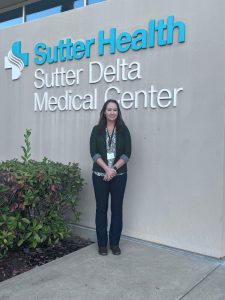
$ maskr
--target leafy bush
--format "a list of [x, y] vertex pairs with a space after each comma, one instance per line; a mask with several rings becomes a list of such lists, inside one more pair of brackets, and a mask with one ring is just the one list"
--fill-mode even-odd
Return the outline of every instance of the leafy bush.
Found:
[[25, 138], [25, 146], [22, 147], [23, 151], [22, 162], [15, 159], [0, 163], [0, 257], [7, 254], [8, 250], [15, 247], [24, 247], [35, 248], [41, 244], [45, 243], [50, 245], [69, 236], [69, 229], [63, 217], [66, 210], [72, 210], [74, 214], [75, 220], [79, 220], [79, 213], [76, 208], [78, 201], [78, 194], [83, 186], [83, 182], [78, 164], [72, 163], [65, 165], [61, 163], [51, 161], [45, 158], [40, 162], [30, 159], [30, 151], [31, 151], [29, 139], [31, 131], [26, 129]]

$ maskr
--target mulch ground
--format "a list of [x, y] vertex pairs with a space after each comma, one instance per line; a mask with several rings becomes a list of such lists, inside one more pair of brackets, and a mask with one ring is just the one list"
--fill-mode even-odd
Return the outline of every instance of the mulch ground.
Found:
[[0, 260], [0, 282], [10, 278], [27, 271], [33, 268], [47, 263], [55, 259], [78, 250], [93, 243], [89, 240], [86, 240], [76, 236], [73, 240], [65, 240], [53, 246], [38, 248], [34, 250], [23, 249], [19, 249], [9, 252], [8, 256]]

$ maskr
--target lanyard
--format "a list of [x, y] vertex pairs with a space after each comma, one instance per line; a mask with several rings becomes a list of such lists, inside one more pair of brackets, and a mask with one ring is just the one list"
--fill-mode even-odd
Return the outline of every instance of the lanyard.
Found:
[[109, 144], [109, 148], [111, 148], [112, 141], [114, 133], [115, 126], [114, 126], [111, 136], [111, 138], [108, 131], [108, 130], [107, 128], [107, 133], [109, 141], [108, 146]]

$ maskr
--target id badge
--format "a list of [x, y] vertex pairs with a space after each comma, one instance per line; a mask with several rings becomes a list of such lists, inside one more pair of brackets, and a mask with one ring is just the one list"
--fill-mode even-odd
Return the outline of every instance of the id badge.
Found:
[[107, 154], [107, 160], [110, 160], [115, 158], [115, 157], [114, 153], [110, 152], [108, 153]]

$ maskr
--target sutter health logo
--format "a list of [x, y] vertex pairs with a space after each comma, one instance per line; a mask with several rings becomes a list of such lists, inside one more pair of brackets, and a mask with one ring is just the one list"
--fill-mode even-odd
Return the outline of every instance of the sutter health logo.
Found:
[[22, 71], [24, 68], [24, 67], [29, 65], [29, 54], [27, 53], [22, 53], [21, 48], [21, 41], [17, 41], [13, 43], [11, 48], [6, 57], [5, 55], [4, 65], [5, 69], [12, 69], [12, 80], [14, 80], [18, 79], [21, 75]]

